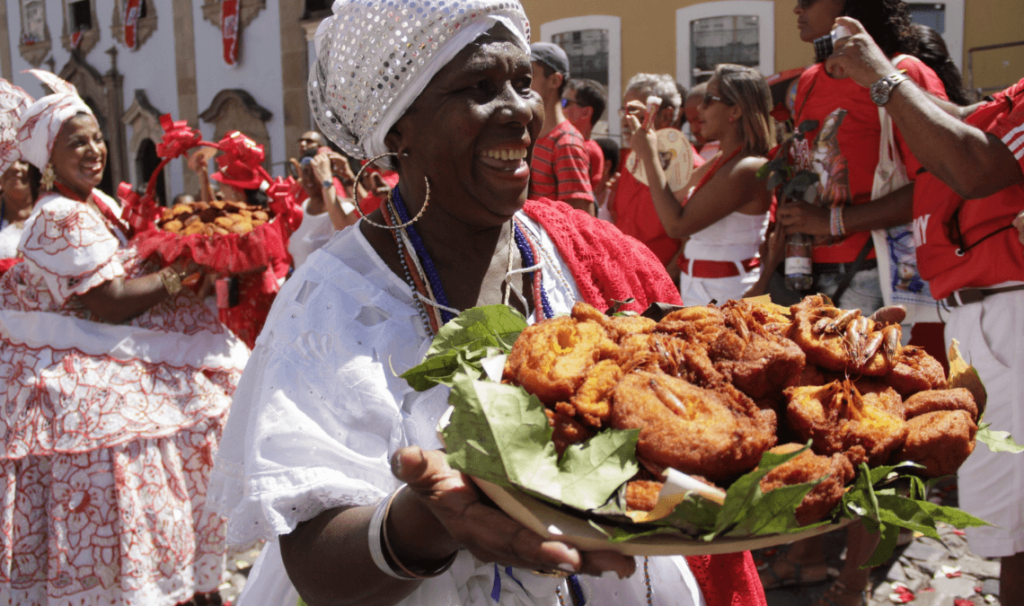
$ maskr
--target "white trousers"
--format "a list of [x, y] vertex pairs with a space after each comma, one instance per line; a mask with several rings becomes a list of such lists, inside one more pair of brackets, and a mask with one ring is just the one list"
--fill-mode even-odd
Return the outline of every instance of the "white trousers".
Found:
[[[1018, 443], [1024, 443], [1024, 304], [1024, 292], [1010, 292], [991, 296], [980, 302], [953, 309], [945, 327], [946, 340], [958, 339], [963, 357], [977, 369], [989, 395], [983, 421], [991, 424], [994, 430], [1009, 431]], [[983, 557], [1002, 557], [1024, 552], [1024, 454], [993, 453], [979, 441], [974, 451], [959, 471], [959, 502], [962, 509], [993, 524], [993, 526], [968, 529], [967, 535], [972, 551]]]

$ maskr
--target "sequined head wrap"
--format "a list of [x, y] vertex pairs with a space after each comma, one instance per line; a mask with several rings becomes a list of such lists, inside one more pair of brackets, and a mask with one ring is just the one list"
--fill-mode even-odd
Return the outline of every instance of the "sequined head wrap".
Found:
[[530, 25], [518, 0], [337, 0], [333, 6], [333, 14], [321, 23], [315, 38], [317, 57], [309, 75], [308, 94], [313, 114], [320, 129], [346, 152], [358, 158], [369, 158], [388, 152], [383, 140], [388, 131], [402, 116], [438, 72], [464, 48], [499, 23], [513, 33], [522, 49], [529, 53]]
[[33, 74], [54, 91], [54, 93], [41, 98], [33, 103], [22, 115], [17, 134], [22, 157], [42, 171], [50, 160], [54, 142], [61, 127], [65, 122], [81, 112], [94, 116], [92, 111], [79, 96], [75, 87], [50, 72], [34, 69], [25, 71]]
[[21, 159], [21, 154], [17, 139], [18, 127], [21, 117], [34, 101], [22, 88], [13, 85], [4, 79], [0, 79], [0, 176]]

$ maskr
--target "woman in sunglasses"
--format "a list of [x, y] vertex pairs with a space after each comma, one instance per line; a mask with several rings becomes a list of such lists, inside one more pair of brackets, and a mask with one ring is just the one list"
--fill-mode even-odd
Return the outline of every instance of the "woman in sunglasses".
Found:
[[656, 155], [656, 136], [651, 128], [643, 129], [635, 116], [629, 116], [633, 126], [632, 149], [640, 156], [647, 174], [652, 175], [651, 194], [660, 220], [667, 234], [673, 238], [689, 237], [682, 255], [676, 260], [680, 269], [680, 288], [684, 304], [697, 305], [740, 298], [758, 280], [760, 273], [758, 250], [765, 234], [772, 197], [756, 174], [774, 140], [771, 116], [771, 95], [764, 77], [754, 69], [738, 65], [720, 64], [709, 82], [700, 109], [704, 137], [720, 142], [721, 150], [715, 158], [695, 171], [686, 187], [676, 194], [668, 188], [666, 175]]

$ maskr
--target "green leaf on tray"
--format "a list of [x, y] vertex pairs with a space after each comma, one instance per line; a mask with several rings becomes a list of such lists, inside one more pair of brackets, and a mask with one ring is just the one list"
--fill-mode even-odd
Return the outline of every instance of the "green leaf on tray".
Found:
[[1008, 432], [1004, 431], [992, 431], [990, 424], [981, 423], [976, 434], [976, 440], [986, 444], [992, 452], [1002, 452], [1017, 453], [1024, 452], [1024, 446], [1017, 444]]
[[424, 361], [401, 375], [414, 390], [424, 391], [438, 384], [452, 385], [453, 376], [460, 370], [478, 375], [482, 372], [478, 362], [496, 349], [507, 353], [518, 336], [528, 326], [525, 318], [515, 310], [505, 305], [490, 305], [467, 310], [441, 328], [428, 351]]
[[629, 479], [638, 471], [635, 452], [639, 431], [605, 431], [584, 443], [568, 448], [559, 459], [551, 438], [552, 432], [540, 401], [518, 387], [471, 379], [460, 373], [454, 377], [451, 400], [455, 409], [444, 435], [449, 454], [449, 464], [463, 472], [505, 486], [515, 486], [529, 493], [581, 510], [589, 510], [601, 506]]

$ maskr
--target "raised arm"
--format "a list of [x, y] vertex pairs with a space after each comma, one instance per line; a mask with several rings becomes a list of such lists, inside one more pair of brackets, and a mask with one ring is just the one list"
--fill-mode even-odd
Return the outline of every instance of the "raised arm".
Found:
[[[912, 152], [925, 168], [948, 185], [959, 195], [967, 199], [986, 197], [1010, 186], [1024, 182], [1024, 173], [1013, 154], [999, 138], [964, 123], [954, 115], [964, 117], [978, 105], [951, 114], [947, 105], [940, 106], [935, 99], [910, 82], [904, 82], [895, 88], [885, 106]], [[895, 69], [858, 21], [841, 16], [836, 23], [847, 27], [854, 35], [837, 42], [835, 52], [826, 64], [830, 72], [837, 77], [851, 77], [860, 85], [869, 87], [882, 78], [893, 74]]]

